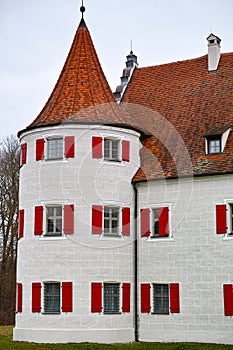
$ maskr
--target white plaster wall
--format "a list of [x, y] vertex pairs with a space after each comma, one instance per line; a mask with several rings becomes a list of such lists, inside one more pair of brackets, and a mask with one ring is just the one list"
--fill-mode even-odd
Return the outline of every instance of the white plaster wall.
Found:
[[[92, 126], [62, 125], [58, 127], [37, 129], [22, 135], [21, 142], [27, 142], [27, 162], [20, 170], [20, 193], [19, 204], [20, 208], [25, 210], [24, 238], [19, 239], [18, 250], [17, 281], [23, 284], [23, 312], [16, 315], [16, 326], [14, 330], [14, 340], [20, 340], [42, 342], [66, 342], [70, 341], [79, 342], [87, 341], [106, 342], [125, 342], [134, 340], [133, 323], [133, 269], [134, 213], [133, 209], [134, 201], [133, 189], [130, 182], [139, 165], [139, 134], [131, 130], [99, 126]], [[41, 313], [31, 313], [31, 283], [45, 281], [73, 281], [73, 312], [56, 315], [45, 315]], [[61, 238], [50, 238], [34, 236], [34, 206], [55, 203], [74, 204], [75, 233]], [[107, 315], [91, 313], [91, 282], [106, 282], [108, 281], [127, 282], [131, 283], [131, 312], [118, 315]], [[131, 207], [131, 237], [111, 238], [102, 238], [91, 233], [91, 209], [93, 204], [102, 205], [109, 203]], [[68, 136], [75, 136], [75, 158], [59, 161], [35, 161], [35, 153], [36, 139], [53, 135]], [[130, 162], [115, 163], [92, 158], [92, 136], [101, 136], [110, 134], [130, 141]]]
[[184, 341], [233, 344], [233, 318], [224, 316], [223, 284], [233, 283], [233, 239], [225, 239], [223, 235], [216, 235], [215, 216], [215, 208], [216, 204], [224, 203], [224, 199], [233, 198], [233, 175], [202, 177], [192, 179], [184, 179], [164, 181], [156, 181], [145, 184], [138, 184], [139, 200], [139, 208], [148, 207], [154, 204], [172, 203], [172, 224], [174, 240], [156, 240], [150, 241], [146, 238], [139, 238], [139, 283], [179, 283], [180, 289], [180, 313], [167, 315], [139, 314], [140, 324], [140, 341], [147, 341], [175, 342]]

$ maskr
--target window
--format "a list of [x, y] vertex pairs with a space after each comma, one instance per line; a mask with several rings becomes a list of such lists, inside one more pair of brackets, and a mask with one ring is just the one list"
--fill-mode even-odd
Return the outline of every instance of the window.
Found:
[[118, 140], [110, 139], [104, 139], [104, 159], [107, 160], [115, 161], [119, 161], [119, 142]]
[[119, 313], [120, 311], [120, 284], [118, 283], [104, 283], [104, 313]]
[[233, 204], [231, 204], [233, 203], [229, 204], [230, 214], [230, 224], [229, 227], [230, 225], [230, 230], [229, 234], [232, 235], [233, 235]]
[[159, 208], [155, 208], [157, 209], [153, 209], [153, 228], [152, 237], [159, 237]]
[[61, 138], [55, 138], [53, 139], [48, 139], [47, 142], [47, 158], [50, 159], [59, 159], [63, 158], [63, 139]]
[[168, 208], [170, 207], [157, 207], [152, 209], [148, 208], [142, 208], [140, 211], [141, 233], [141, 237], [149, 237], [153, 239], [156, 238], [172, 237], [172, 233], [171, 228], [171, 221], [169, 217], [171, 214], [171, 209]]
[[44, 312], [47, 313], [60, 313], [60, 283], [56, 283], [58, 282], [54, 283], [44, 283]]
[[209, 154], [213, 154], [220, 153], [221, 151], [221, 140], [220, 138], [217, 138], [213, 139], [209, 139], [208, 142], [208, 152]]
[[227, 235], [232, 236], [233, 234], [233, 201], [231, 200], [227, 200], [226, 199], [225, 204], [217, 204], [216, 207], [216, 233], [219, 234]]
[[167, 284], [153, 284], [153, 313], [160, 314], [169, 314], [169, 285]]
[[49, 235], [55, 235], [57, 236], [62, 234], [62, 206], [48, 206], [50, 207], [46, 207], [47, 221], [47, 227], [46, 234]]
[[119, 208], [115, 207], [104, 207], [104, 234], [107, 235], [119, 235]]
[[[156, 283], [142, 283], [141, 286], [141, 313], [149, 313], [152, 311], [153, 314], [167, 314], [180, 313], [180, 302], [179, 287], [179, 283], [162, 284]], [[152, 303], [152, 308], [150, 307]]]

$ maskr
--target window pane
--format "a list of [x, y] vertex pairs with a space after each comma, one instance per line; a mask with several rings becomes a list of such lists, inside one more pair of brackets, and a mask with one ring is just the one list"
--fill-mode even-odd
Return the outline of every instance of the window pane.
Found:
[[104, 158], [108, 158], [106, 159], [110, 158], [110, 140], [104, 140]]
[[159, 209], [157, 208], [155, 209], [153, 209], [153, 215], [154, 219], [153, 228], [153, 236], [155, 236], [155, 237], [159, 235]]
[[59, 207], [55, 207], [56, 215], [58, 218], [60, 216], [61, 218], [62, 214], [62, 208], [60, 205]]
[[104, 284], [104, 312], [107, 313], [114, 313], [119, 312], [120, 308], [119, 309], [120, 294], [119, 292], [120, 286], [119, 284], [115, 284], [111, 283], [112, 284]]
[[114, 159], [118, 159], [118, 141], [112, 141], [112, 158]]
[[44, 311], [53, 313], [54, 312], [60, 312], [60, 283], [45, 283], [44, 286]]
[[48, 233], [53, 233], [54, 231], [54, 229], [53, 220], [48, 219], [47, 225], [47, 229]]
[[169, 314], [169, 286], [166, 284], [153, 284], [153, 299], [154, 313], [161, 314]]
[[56, 233], [61, 233], [62, 231], [62, 219], [56, 219]]

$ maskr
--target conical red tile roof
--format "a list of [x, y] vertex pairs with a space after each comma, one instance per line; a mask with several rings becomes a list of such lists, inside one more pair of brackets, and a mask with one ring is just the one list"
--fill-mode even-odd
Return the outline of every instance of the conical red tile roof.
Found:
[[69, 121], [74, 122], [98, 122], [116, 124], [122, 124], [122, 119], [117, 104], [109, 86], [102, 69], [94, 46], [88, 29], [83, 18], [82, 18], [76, 33], [69, 53], [59, 78], [50, 97], [41, 112], [37, 117], [27, 128], [31, 128], [56, 124]]

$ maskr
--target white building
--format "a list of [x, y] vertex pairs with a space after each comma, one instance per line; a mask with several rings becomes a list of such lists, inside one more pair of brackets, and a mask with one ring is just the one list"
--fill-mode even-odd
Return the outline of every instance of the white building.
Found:
[[104, 76], [89, 32], [82, 17], [65, 64], [54, 90], [38, 117], [25, 129], [19, 132], [21, 147], [19, 240], [18, 244], [16, 325], [14, 329], [14, 340], [48, 343], [71, 342], [100, 342], [104, 343], [140, 341], [184, 341], [226, 343], [233, 344], [233, 277], [232, 272], [233, 218], [233, 137], [231, 131], [233, 119], [233, 54], [220, 54], [220, 39], [212, 33], [208, 38], [208, 55], [190, 60], [152, 67], [138, 68], [136, 56], [131, 52], [115, 95], [117, 103]]

